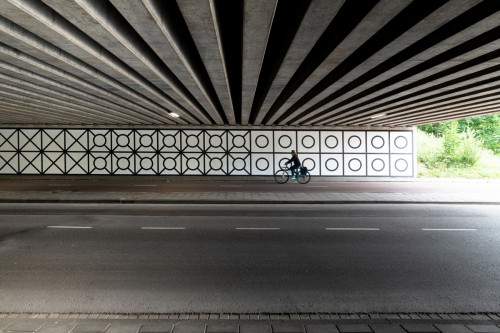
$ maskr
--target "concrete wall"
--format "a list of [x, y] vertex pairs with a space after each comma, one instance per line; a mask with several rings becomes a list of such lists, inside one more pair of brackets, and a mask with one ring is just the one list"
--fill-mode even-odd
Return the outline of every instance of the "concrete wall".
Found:
[[0, 174], [47, 175], [253, 175], [272, 175], [281, 161], [290, 158], [290, 149], [296, 149], [303, 163], [314, 176], [337, 177], [415, 177], [414, 152], [414, 136], [412, 130], [375, 130], [371, 131], [353, 130], [270, 130], [184, 129], [180, 130], [126, 129], [16, 129], [2, 128], [0, 132]]

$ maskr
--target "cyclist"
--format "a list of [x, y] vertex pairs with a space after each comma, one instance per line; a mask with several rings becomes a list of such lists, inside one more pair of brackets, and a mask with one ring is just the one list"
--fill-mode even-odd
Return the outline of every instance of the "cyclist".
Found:
[[295, 150], [292, 150], [291, 152], [292, 156], [284, 165], [291, 164], [290, 170], [291, 170], [292, 175], [292, 179], [297, 179], [297, 170], [301, 167], [301, 163]]

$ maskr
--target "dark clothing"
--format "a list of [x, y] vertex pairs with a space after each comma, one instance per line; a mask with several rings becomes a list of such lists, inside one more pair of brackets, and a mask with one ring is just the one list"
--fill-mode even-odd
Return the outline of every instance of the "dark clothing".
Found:
[[285, 164], [289, 164], [292, 163], [292, 167], [297, 167], [295, 166], [300, 167], [301, 165], [301, 163], [297, 155], [292, 156]]
[[292, 173], [292, 177], [296, 175], [297, 171], [301, 166], [301, 163], [297, 155], [293, 155], [285, 164], [292, 164], [290, 169]]

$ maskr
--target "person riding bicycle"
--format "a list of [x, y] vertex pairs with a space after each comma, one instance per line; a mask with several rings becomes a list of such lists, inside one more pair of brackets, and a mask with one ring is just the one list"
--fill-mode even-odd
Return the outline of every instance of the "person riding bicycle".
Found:
[[297, 170], [301, 167], [301, 163], [295, 150], [293, 150], [291, 151], [292, 157], [284, 164], [286, 165], [288, 164], [292, 164], [290, 168], [292, 175], [292, 179], [297, 179]]

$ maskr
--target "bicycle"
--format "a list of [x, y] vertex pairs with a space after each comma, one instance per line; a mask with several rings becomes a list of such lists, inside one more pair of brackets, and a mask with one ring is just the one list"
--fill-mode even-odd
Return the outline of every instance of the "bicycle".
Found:
[[[280, 169], [275, 172], [274, 176], [275, 180], [278, 184], [282, 184], [286, 183], [290, 179], [290, 175], [289, 171], [291, 171], [291, 169], [286, 167], [280, 166]], [[310, 180], [311, 176], [309, 172], [306, 167], [300, 167], [298, 171], [297, 169], [296, 175], [296, 179], [299, 183], [303, 184], [307, 184]]]

